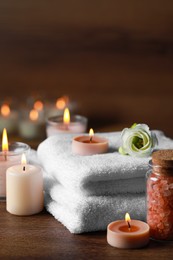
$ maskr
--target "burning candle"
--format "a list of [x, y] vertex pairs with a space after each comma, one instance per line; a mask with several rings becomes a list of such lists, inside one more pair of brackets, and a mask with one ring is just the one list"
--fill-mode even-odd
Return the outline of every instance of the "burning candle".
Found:
[[94, 135], [94, 133], [93, 129], [90, 129], [89, 134], [89, 136], [78, 136], [73, 138], [72, 145], [72, 152], [76, 154], [83, 155], [90, 155], [97, 154], [106, 153], [108, 149], [108, 140], [105, 138], [97, 136]]
[[44, 106], [42, 101], [38, 100], [34, 103], [34, 109], [36, 109], [38, 111], [43, 111]]
[[150, 229], [148, 224], [144, 222], [137, 220], [132, 220], [131, 221], [130, 216], [127, 212], [125, 216], [125, 221], [123, 220], [118, 220], [113, 222], [108, 225], [107, 230], [107, 241], [111, 246], [119, 248], [130, 248], [128, 249], [137, 248], [141, 248], [146, 246], [149, 242], [149, 231]]
[[38, 115], [39, 121], [43, 121], [44, 123], [45, 119], [44, 110], [44, 105], [42, 101], [41, 100], [37, 100], [37, 102], [36, 100], [33, 106], [33, 109], [37, 111], [38, 113]]
[[43, 182], [42, 169], [36, 166], [27, 164], [25, 156], [22, 156], [22, 161], [20, 165], [16, 165], [8, 168], [6, 175], [7, 175], [7, 183], [6, 181], [7, 188], [7, 203], [6, 208], [9, 213], [16, 215], [24, 216], [36, 214], [43, 210]]
[[67, 105], [68, 107], [69, 102], [69, 98], [67, 96], [63, 96], [65, 97], [58, 98], [56, 102], [56, 108], [59, 110], [64, 110]]
[[0, 130], [2, 133], [3, 129], [3, 128], [7, 128], [8, 129], [8, 133], [15, 133], [17, 130], [17, 125], [18, 115], [17, 111], [11, 110], [9, 105], [7, 104], [3, 104], [1, 107], [0, 112], [1, 110], [0, 121]]
[[29, 114], [29, 118], [27, 119], [22, 120], [19, 125], [19, 133], [23, 138], [32, 139], [37, 138], [41, 139], [44, 138], [45, 134], [45, 126], [44, 122], [40, 119], [38, 110], [34, 109], [32, 109]]
[[64, 112], [63, 116], [52, 117], [48, 119], [46, 128], [47, 134], [48, 137], [54, 135], [61, 133], [82, 133], [86, 131], [87, 125], [87, 118], [80, 116], [77, 115], [73, 116], [70, 115], [70, 112], [68, 108], [67, 107], [64, 111]]
[[6, 170], [11, 166], [19, 163], [20, 161], [20, 157], [21, 153], [26, 152], [29, 150], [29, 146], [23, 143], [14, 143], [9, 145], [8, 142], [8, 138], [6, 129], [3, 130], [2, 143], [0, 155], [0, 198], [4, 199], [6, 196]]
[[58, 116], [62, 116], [63, 114], [64, 109], [68, 106], [69, 106], [69, 98], [67, 96], [63, 96], [63, 97], [58, 98], [54, 104], [47, 104], [46, 109], [46, 117], [48, 118]]

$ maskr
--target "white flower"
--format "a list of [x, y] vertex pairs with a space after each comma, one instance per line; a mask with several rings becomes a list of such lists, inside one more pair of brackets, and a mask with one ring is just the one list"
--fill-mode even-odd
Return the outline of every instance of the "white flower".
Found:
[[148, 125], [144, 124], [135, 124], [130, 128], [125, 128], [122, 132], [121, 136], [122, 140], [122, 145], [119, 149], [119, 153], [124, 154], [122, 155], [128, 154], [132, 156], [139, 157], [145, 157], [150, 156], [151, 153], [155, 145], [158, 143], [156, 135], [150, 131]]

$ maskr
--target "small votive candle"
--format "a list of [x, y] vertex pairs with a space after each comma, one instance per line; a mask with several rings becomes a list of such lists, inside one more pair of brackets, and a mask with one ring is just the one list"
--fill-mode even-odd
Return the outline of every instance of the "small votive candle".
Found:
[[8, 139], [6, 129], [4, 129], [3, 134], [2, 140], [2, 144], [0, 147], [1, 150], [0, 155], [0, 199], [5, 199], [6, 195], [6, 170], [11, 166], [20, 163], [21, 158], [21, 154], [25, 152], [26, 154], [30, 149], [30, 147], [26, 144], [18, 142], [12, 143], [13, 144], [8, 144]]
[[63, 96], [59, 98], [58, 98], [55, 103], [50, 103], [46, 104], [46, 118], [54, 117], [58, 116], [62, 116], [63, 114], [64, 109], [68, 106], [68, 108], [70, 104], [69, 102], [69, 98], [67, 96]]
[[72, 151], [74, 154], [85, 155], [91, 155], [105, 153], [108, 151], [108, 140], [105, 138], [97, 136], [94, 135], [94, 133], [93, 129], [90, 129], [89, 136], [78, 136], [73, 138], [72, 145]]
[[129, 215], [130, 214], [126, 213], [126, 221], [124, 220], [118, 220], [113, 222], [108, 225], [107, 230], [107, 242], [112, 246], [118, 248], [128, 249], [141, 248], [146, 246], [149, 242], [149, 238], [150, 234], [149, 233], [150, 229], [148, 224], [144, 222], [137, 220], [131, 220]]
[[0, 113], [1, 111], [0, 116], [0, 132], [2, 132], [4, 128], [8, 129], [8, 133], [11, 134], [17, 132], [17, 125], [18, 119], [18, 115], [17, 111], [13, 110], [11, 110], [10, 106], [8, 104], [4, 104], [1, 106]]
[[19, 126], [19, 135], [24, 138], [29, 139], [42, 139], [44, 138], [46, 134], [45, 133], [45, 125], [44, 121], [40, 118], [41, 112], [35, 109], [32, 109], [29, 113], [29, 117], [20, 121]]
[[7, 169], [6, 178], [7, 178], [6, 183], [7, 194], [6, 207], [7, 211], [12, 214], [17, 215], [24, 216], [36, 214], [43, 210], [43, 179], [42, 170], [40, 167], [26, 164], [25, 158], [23, 156], [21, 165], [16, 165], [11, 167]]
[[82, 116], [77, 115], [71, 116], [69, 111], [67, 107], [64, 111], [64, 115], [62, 116], [58, 116], [49, 118], [47, 121], [46, 131], [47, 133], [47, 137], [58, 134], [65, 133], [82, 133], [86, 132], [87, 126], [87, 118]]
[[38, 113], [38, 118], [40, 122], [43, 121], [41, 122], [45, 122], [45, 113], [44, 104], [41, 100], [37, 100], [34, 102], [33, 109], [34, 111], [35, 109]]

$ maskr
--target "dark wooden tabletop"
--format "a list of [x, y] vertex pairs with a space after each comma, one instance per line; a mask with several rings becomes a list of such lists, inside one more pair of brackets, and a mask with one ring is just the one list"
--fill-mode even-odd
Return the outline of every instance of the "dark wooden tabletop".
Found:
[[9, 214], [6, 210], [5, 202], [0, 202], [0, 259], [5, 259], [14, 258], [18, 259], [23, 258], [38, 259], [119, 259], [125, 259], [132, 260], [140, 258], [140, 260], [149, 258], [153, 260], [157, 259], [173, 259], [173, 242], [159, 242], [151, 241], [148, 247], [142, 249], [128, 250], [114, 248], [108, 245], [106, 239], [106, 232], [96, 232], [79, 235], [72, 234], [60, 223], [54, 219], [55, 218], [45, 211], [37, 215], [26, 217], [20, 217]]

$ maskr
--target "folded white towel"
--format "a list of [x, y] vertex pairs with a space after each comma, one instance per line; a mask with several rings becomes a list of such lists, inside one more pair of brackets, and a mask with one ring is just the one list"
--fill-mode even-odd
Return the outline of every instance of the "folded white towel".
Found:
[[47, 210], [59, 221], [68, 228], [71, 233], [81, 233], [101, 230], [105, 230], [108, 224], [112, 221], [119, 219], [123, 219], [126, 212], [130, 212], [131, 218], [145, 220], [145, 194], [124, 194], [112, 196], [91, 196], [93, 197], [79, 196], [78, 194], [72, 193], [60, 185], [58, 187], [57, 185], [51, 189], [50, 193], [50, 197], [46, 195], [45, 203]]
[[[117, 150], [120, 145], [120, 132], [111, 133], [98, 134], [108, 138], [109, 142], [109, 152], [105, 154], [101, 154], [89, 156], [82, 156], [73, 154], [71, 150], [71, 144], [73, 135], [62, 135], [52, 136], [39, 145], [37, 154], [40, 161], [46, 172], [51, 176], [58, 180], [63, 186], [69, 190], [87, 195], [108, 195], [128, 192], [133, 193], [140, 192], [144, 192], [145, 188], [145, 175], [148, 168], [148, 164], [149, 158], [136, 158], [129, 156], [120, 155]], [[173, 140], [170, 139], [164, 136], [163, 132], [159, 131], [154, 131], [159, 139], [159, 148], [173, 148]]]

